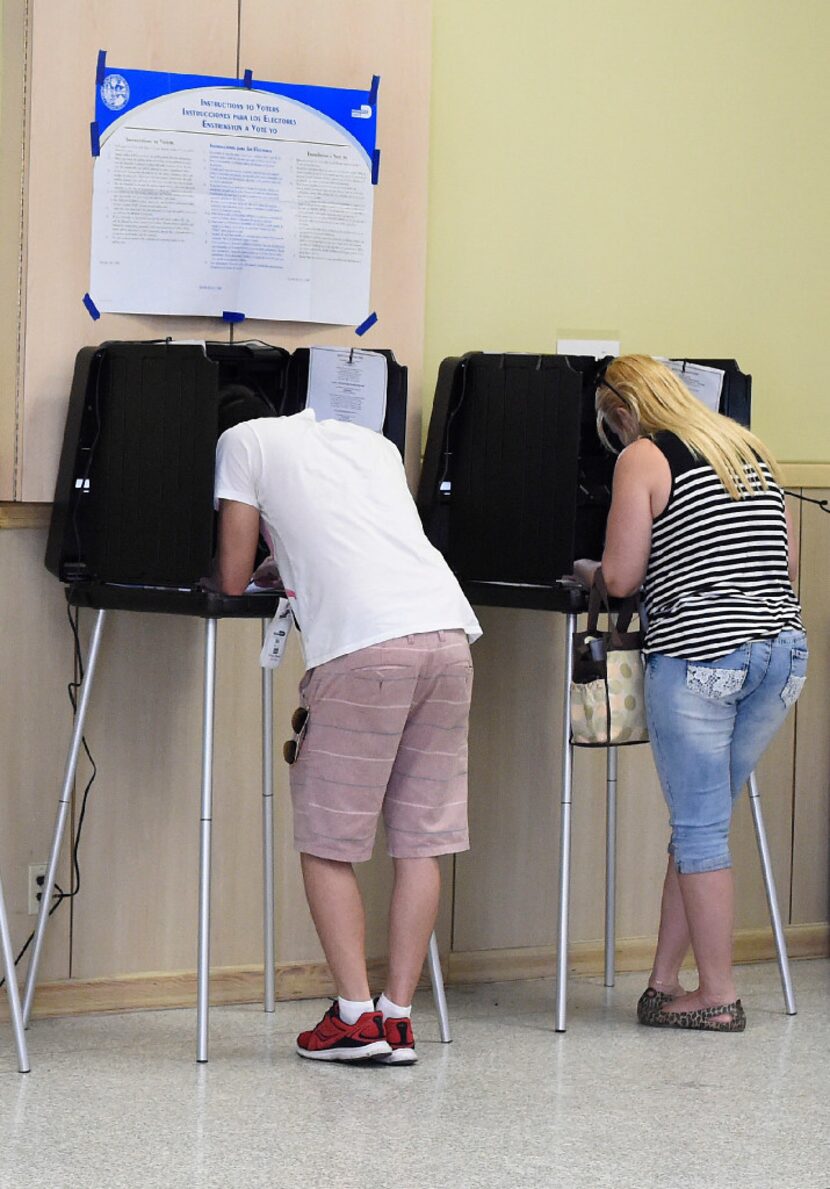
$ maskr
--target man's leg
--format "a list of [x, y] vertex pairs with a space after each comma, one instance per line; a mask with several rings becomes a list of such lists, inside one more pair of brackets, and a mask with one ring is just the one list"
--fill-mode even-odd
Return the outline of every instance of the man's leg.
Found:
[[298, 1051], [304, 1056], [344, 1060], [390, 1053], [381, 1016], [371, 1001], [366, 969], [364, 907], [352, 863], [370, 859], [377, 821], [417, 680], [417, 659], [410, 658], [407, 641], [386, 641], [324, 663], [305, 679], [299, 692], [308, 711], [306, 731], [291, 771], [295, 847], [300, 853], [307, 900], [338, 991], [338, 1000], [315, 1029], [298, 1037]]
[[410, 1005], [423, 967], [430, 938], [437, 914], [440, 894], [440, 869], [436, 857], [394, 859], [395, 876], [389, 914], [389, 969], [385, 995], [393, 1003], [404, 1006]]
[[364, 953], [364, 915], [362, 899], [351, 863], [323, 858], [301, 851], [301, 862], [307, 898], [314, 922], [338, 991], [338, 998], [314, 1029], [299, 1033], [296, 1048], [301, 1056], [314, 1059], [348, 1061], [388, 1055], [391, 1050], [385, 1036], [382, 1018], [370, 999]]
[[367, 1001], [370, 997], [365, 957], [365, 923], [363, 902], [358, 883], [351, 864], [301, 853], [301, 863], [306, 895], [313, 920], [339, 995], [344, 999], [352, 1001]]
[[469, 844], [467, 818], [467, 742], [472, 675], [469, 646], [462, 630], [418, 634], [411, 638], [412, 655], [419, 658], [419, 677], [386, 792], [383, 809], [389, 852], [395, 863], [395, 879], [390, 908], [389, 933], [390, 964], [387, 986], [378, 1002], [392, 1052], [385, 1062], [408, 1064], [416, 1060], [414, 1038], [409, 1018], [412, 998], [421, 972], [437, 914], [440, 889], [440, 870], [437, 856], [465, 851]]

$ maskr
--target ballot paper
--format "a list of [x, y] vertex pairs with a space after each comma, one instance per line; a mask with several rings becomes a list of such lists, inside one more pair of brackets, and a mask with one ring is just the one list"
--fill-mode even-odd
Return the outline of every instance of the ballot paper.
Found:
[[724, 374], [724, 370], [683, 360], [661, 359], [682, 381], [690, 391], [712, 411], [719, 413]]
[[308, 388], [306, 407], [313, 409], [318, 420], [334, 419], [360, 425], [378, 432], [382, 431], [386, 413], [387, 359], [379, 352], [345, 348], [311, 347], [310, 353]]

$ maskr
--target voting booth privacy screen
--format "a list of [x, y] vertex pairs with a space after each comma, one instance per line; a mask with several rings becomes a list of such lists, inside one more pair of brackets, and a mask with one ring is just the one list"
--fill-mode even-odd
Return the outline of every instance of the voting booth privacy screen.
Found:
[[[223, 431], [236, 423], [257, 417], [290, 415], [307, 407], [310, 349], [287, 350], [262, 343], [162, 342], [110, 342], [80, 350], [76, 359], [46, 554], [46, 567], [64, 582], [92, 582], [191, 589], [210, 573], [214, 548], [215, 520], [213, 498], [216, 441]], [[385, 359], [386, 393], [383, 433], [404, 453], [408, 369], [396, 362], [391, 351], [372, 351]]]
[[[495, 354], [475, 352], [444, 360], [440, 367], [418, 494], [418, 507], [429, 538], [443, 553], [473, 602], [486, 605], [563, 609], [561, 579], [572, 573], [575, 559], [601, 557], [615, 460], [597, 436], [594, 400], [598, 363], [590, 356]], [[734, 360], [688, 360], [723, 372], [719, 411], [748, 426], [750, 417], [751, 377], [741, 372]]]

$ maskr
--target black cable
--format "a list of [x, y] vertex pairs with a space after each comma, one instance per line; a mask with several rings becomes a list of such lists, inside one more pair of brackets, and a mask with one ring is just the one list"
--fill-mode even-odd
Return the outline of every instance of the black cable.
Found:
[[[72, 847], [72, 885], [70, 891], [66, 893], [56, 882], [53, 890], [54, 902], [49, 909], [48, 916], [51, 917], [64, 901], [73, 899], [79, 893], [81, 885], [81, 876], [79, 862], [79, 849], [90, 790], [97, 775], [97, 768], [84, 735], [81, 741], [88, 760], [92, 768], [92, 773], [83, 792], [78, 820]], [[77, 680], [70, 681], [67, 686], [67, 692], [73, 709], [73, 713], [77, 713], [77, 693], [84, 679], [84, 669], [78, 627], [78, 607], [73, 618], [71, 605], [67, 604], [67, 613], [74, 640], [74, 660], [77, 667]], [[13, 962], [17, 966], [29, 948], [35, 935], [33, 930]], [[0, 979], [0, 989], [5, 985], [5, 979]]]
[[[68, 899], [74, 898], [80, 891], [81, 879], [78, 855], [84, 821], [86, 812], [89, 793], [97, 775], [97, 767], [85, 738], [82, 734], [81, 742], [92, 771], [82, 796], [81, 803], [72, 851], [73, 885], [69, 893], [62, 893], [62, 897]], [[78, 616], [79, 610], [76, 606], [74, 620], [71, 606], [67, 604], [67, 613], [74, 640], [75, 658], [78, 668], [78, 680], [68, 683], [67, 690], [73, 708], [73, 712], [77, 712], [77, 692], [84, 679], [84, 669], [78, 627]]]
[[81, 502], [88, 493], [92, 465], [101, 433], [102, 423], [100, 405], [101, 372], [103, 367], [103, 361], [98, 359], [95, 374], [93, 401], [93, 408], [95, 420], [94, 435], [89, 447], [86, 465], [80, 479], [75, 478], [75, 495], [71, 519], [76, 549], [76, 566], [80, 572], [80, 567], [84, 564], [82, 560], [83, 554], [79, 521], [79, 517]]
[[784, 494], [791, 496], [801, 501], [815, 505], [823, 512], [830, 514], [830, 500], [824, 499], [817, 499], [813, 497], [809, 497], [798, 492], [787, 489], [784, 489]]

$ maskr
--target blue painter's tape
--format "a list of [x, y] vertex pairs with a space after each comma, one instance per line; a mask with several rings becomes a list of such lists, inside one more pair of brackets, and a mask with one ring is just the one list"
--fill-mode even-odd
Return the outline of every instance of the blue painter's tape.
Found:
[[355, 328], [355, 334], [359, 336], [363, 335], [373, 326], [377, 323], [378, 319], [377, 313], [373, 311], [360, 325]]
[[98, 320], [101, 316], [99, 311], [90, 297], [89, 293], [86, 293], [83, 298], [83, 303], [87, 310], [93, 320]]
[[100, 153], [99, 125], [97, 121], [93, 121], [90, 125], [91, 152], [93, 157], [98, 157]]
[[233, 311], [223, 311], [222, 316], [223, 321], [230, 323], [238, 323], [244, 321], [246, 317], [244, 313]]
[[106, 66], [106, 50], [99, 50], [97, 59], [96, 76], [96, 86], [100, 86], [103, 82]]
[[368, 96], [368, 102], [370, 106], [374, 106], [377, 101], [377, 96], [380, 79], [380, 75], [373, 75]]
[[247, 89], [252, 89], [252, 85], [253, 79], [252, 71], [249, 69], [245, 70], [243, 78], [243, 84]]
[[379, 177], [380, 157], [380, 149], [375, 148], [373, 152], [372, 162], [371, 181], [372, 185], [377, 185]]

